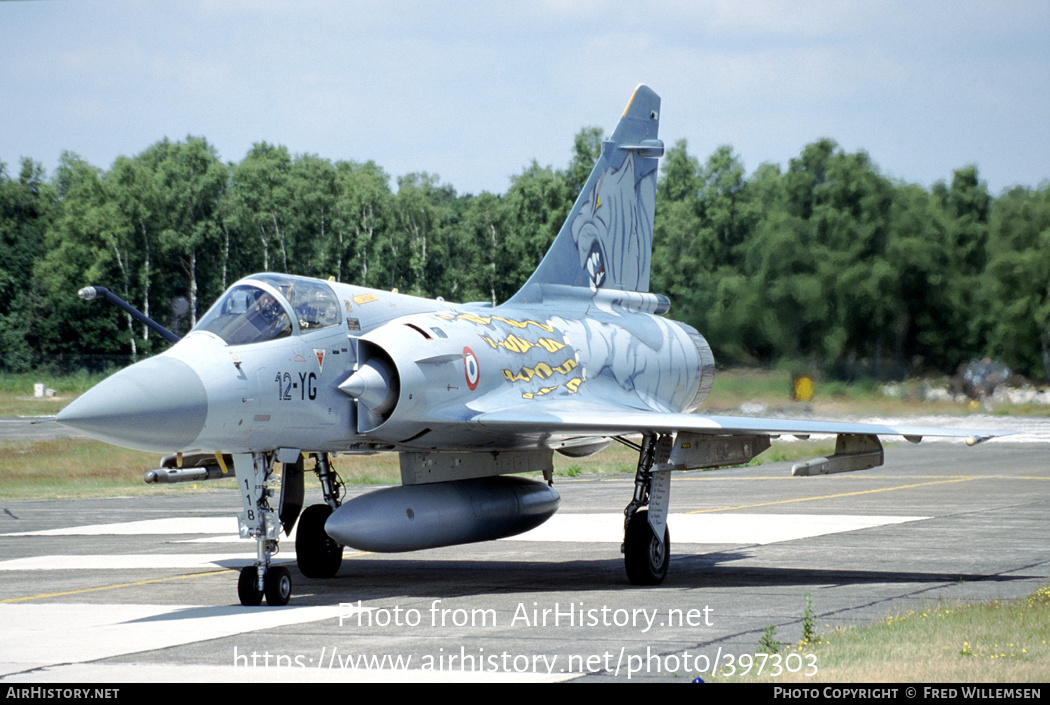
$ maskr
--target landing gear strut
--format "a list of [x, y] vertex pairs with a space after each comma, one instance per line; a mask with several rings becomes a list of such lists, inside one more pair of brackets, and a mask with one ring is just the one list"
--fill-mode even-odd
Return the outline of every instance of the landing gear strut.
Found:
[[659, 585], [664, 579], [668, 569], [670, 553], [670, 535], [666, 524], [670, 486], [670, 470], [660, 468], [668, 461], [672, 447], [673, 436], [667, 435], [661, 436], [645, 435], [641, 447], [618, 438], [617, 440], [639, 450], [639, 460], [636, 472], [633, 499], [625, 509], [624, 540], [621, 550], [624, 555], [626, 572], [631, 583], [637, 585]]
[[[272, 556], [278, 552], [278, 541], [282, 525], [290, 531], [296, 520], [302, 503], [302, 460], [286, 464], [279, 512], [271, 508], [269, 500], [275, 493], [268, 485], [276, 458], [275, 454], [253, 453], [233, 456], [238, 487], [241, 493], [243, 510], [238, 516], [241, 537], [256, 539], [257, 555], [254, 564], [241, 570], [238, 581], [238, 595], [242, 606], [259, 606], [264, 598], [269, 606], [282, 606], [288, 604], [292, 591], [291, 573], [284, 566], [270, 566]], [[297, 563], [302, 573], [310, 578], [331, 577], [340, 569], [343, 548], [328, 536], [324, 529], [327, 518], [340, 503], [342, 495], [342, 484], [331, 468], [328, 454], [317, 454], [315, 471], [320, 479], [326, 504], [314, 505], [302, 512], [296, 537]]]
[[272, 454], [255, 453], [234, 455], [234, 467], [238, 486], [241, 493], [243, 510], [238, 516], [241, 537], [256, 539], [257, 555], [254, 564], [241, 570], [238, 582], [238, 594], [241, 604], [247, 606], [258, 606], [265, 595], [268, 606], [285, 606], [290, 598], [292, 587], [290, 572], [281, 566], [270, 568], [271, 556], [277, 552], [281, 523], [277, 512], [270, 507], [269, 500], [275, 492], [267, 486], [272, 473], [274, 458]]

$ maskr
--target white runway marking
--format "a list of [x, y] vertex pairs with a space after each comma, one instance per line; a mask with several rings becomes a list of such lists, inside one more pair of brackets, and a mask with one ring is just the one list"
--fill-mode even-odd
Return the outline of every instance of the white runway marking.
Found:
[[[673, 544], [765, 544], [921, 520], [927, 517], [905, 516], [880, 516], [712, 513], [708, 514], [671, 514], [667, 520]], [[620, 543], [623, 539], [623, 513], [610, 514], [573, 514], [557, 515], [536, 529], [506, 540], [577, 542], [597, 542]]]
[[[0, 571], [51, 570], [111, 570], [235, 568], [252, 564], [255, 557], [254, 541], [238, 538], [235, 521], [223, 518], [184, 518], [83, 526], [21, 534], [27, 536], [175, 535], [218, 534], [212, 537], [193, 539], [183, 543], [234, 543], [242, 550], [204, 554], [176, 553], [158, 554], [90, 554], [33, 556], [0, 561]], [[767, 544], [922, 520], [927, 517], [782, 514], [672, 514], [668, 521], [674, 545], [689, 544]], [[618, 513], [556, 515], [543, 525], [529, 532], [503, 540], [543, 542], [622, 543], [623, 515]], [[294, 531], [292, 537], [283, 539], [284, 548], [275, 563], [294, 562]]]
[[[0, 677], [13, 682], [153, 682], [196, 681], [223, 682], [263, 681], [272, 682], [328, 681], [385, 682], [393, 678], [405, 681], [562, 681], [574, 674], [498, 673], [329, 668], [321, 665], [318, 653], [303, 653], [305, 663], [250, 669], [247, 662], [236, 663], [231, 649], [230, 663], [199, 666], [154, 664], [102, 664], [100, 660], [302, 623], [339, 619], [340, 606], [260, 608], [118, 604], [51, 604], [0, 604], [0, 624], [4, 624], [4, 638], [0, 644]], [[250, 565], [254, 558], [254, 541], [238, 539], [236, 519], [201, 517], [150, 520], [75, 527], [10, 535], [35, 536], [194, 536], [186, 542], [231, 543], [229, 552], [148, 554], [44, 555], [0, 561], [0, 571], [105, 570], [117, 573], [139, 570], [202, 570]], [[673, 514], [668, 518], [674, 544], [765, 544], [921, 520], [925, 517], [719, 513], [711, 514]], [[622, 542], [623, 518], [621, 513], [559, 514], [535, 530], [507, 540], [541, 542], [567, 541], [613, 543]], [[294, 561], [294, 551], [283, 551], [276, 562]]]
[[238, 525], [236, 517], [224, 517], [176, 518], [158, 519], [67, 527], [48, 530], [2, 534], [6, 536], [76, 536], [99, 535], [155, 535], [208, 534], [222, 534], [231, 533], [236, 537], [238, 533]]
[[338, 619], [339, 605], [298, 607], [293, 604], [282, 608], [227, 606], [218, 607], [121, 604], [0, 604], [0, 620], [5, 626], [5, 638], [0, 645], [0, 662], [9, 673], [11, 664], [18, 664], [28, 669], [40, 665], [100, 659], [138, 651], [157, 649], [276, 627], [326, 619]]
[[551, 682], [572, 677], [571, 673], [546, 674], [375, 668], [341, 668], [339, 662], [322, 661], [319, 649], [308, 649], [279, 668], [274, 660], [266, 667], [259, 654], [253, 668], [252, 651], [246, 647], [243, 654], [232, 651], [227, 665], [99, 664], [88, 662], [290, 625], [326, 620], [337, 623], [343, 608], [336, 606], [266, 608], [183, 606], [71, 604], [0, 604], [0, 623], [4, 624], [4, 638], [0, 645], [0, 677], [9, 682], [110, 683], [137, 682], [301, 682], [324, 681], [382, 682], [491, 681]]
[[[124, 571], [157, 569], [198, 570], [221, 568], [237, 568], [252, 565], [256, 557], [253, 549], [240, 553], [200, 554], [92, 554], [46, 555], [0, 561], [0, 571], [81, 570], [115, 570]], [[279, 559], [275, 558], [273, 564], [294, 562], [294, 553], [282, 552]]]
[[[1014, 435], [1004, 436], [999, 440], [993, 440], [992, 443], [1050, 443], [1050, 418], [1035, 416], [997, 416], [985, 414], [974, 414], [966, 416], [944, 416], [875, 417], [854, 419], [860, 423], [938, 427], [942, 428], [986, 430], [996, 432], [1010, 432]], [[960, 442], [959, 438], [928, 436], [923, 438], [923, 443], [938, 442]], [[899, 437], [885, 437], [889, 440], [899, 440]], [[855, 420], [843, 418], [842, 420]]]

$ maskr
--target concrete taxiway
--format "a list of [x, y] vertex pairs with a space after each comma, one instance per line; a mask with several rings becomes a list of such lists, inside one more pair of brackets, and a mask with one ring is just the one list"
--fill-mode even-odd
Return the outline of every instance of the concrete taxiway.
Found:
[[237, 569], [252, 562], [254, 543], [237, 539], [236, 492], [81, 501], [0, 502], [0, 677], [8, 682], [259, 681], [434, 681], [689, 680], [757, 648], [764, 628], [773, 625], [779, 641], [797, 641], [807, 593], [819, 627], [862, 625], [939, 600], [985, 600], [1025, 596], [1050, 581], [1050, 458], [1045, 445], [994, 441], [972, 448], [952, 443], [888, 446], [884, 468], [831, 476], [792, 479], [787, 464], [676, 474], [672, 482], [670, 527], [673, 553], [669, 575], [660, 587], [638, 588], [626, 582], [620, 550], [623, 508], [632, 496], [631, 476], [557, 481], [562, 510], [543, 527], [514, 539], [405, 554], [381, 555], [346, 551], [342, 569], [333, 580], [307, 580], [294, 566], [294, 541], [285, 539], [276, 561], [289, 564], [294, 582], [292, 602], [285, 608], [243, 608], [236, 598]]
[[82, 433], [54, 422], [50, 417], [42, 416], [38, 417], [0, 417], [0, 441], [36, 441], [51, 440], [59, 438], [87, 438]]

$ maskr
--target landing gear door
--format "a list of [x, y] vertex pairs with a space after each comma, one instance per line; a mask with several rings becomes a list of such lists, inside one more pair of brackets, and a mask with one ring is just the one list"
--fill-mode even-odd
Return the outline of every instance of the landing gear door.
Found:
[[648, 521], [656, 537], [661, 541], [663, 540], [669, 508], [671, 473], [670, 469], [661, 469], [660, 465], [655, 465], [652, 474], [652, 480], [649, 498], [648, 513]]
[[290, 534], [301, 512], [304, 500], [304, 460], [301, 452], [295, 450], [295, 459], [282, 458], [279, 452], [279, 458], [282, 463], [282, 474], [281, 491], [279, 507], [279, 516], [286, 535]]

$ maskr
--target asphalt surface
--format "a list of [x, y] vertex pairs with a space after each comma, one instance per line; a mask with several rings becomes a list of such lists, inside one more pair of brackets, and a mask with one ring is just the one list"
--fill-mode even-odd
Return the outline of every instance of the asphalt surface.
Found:
[[87, 438], [82, 433], [49, 420], [53, 417], [0, 417], [0, 441], [29, 440], [38, 441], [62, 438]]
[[670, 526], [673, 556], [667, 580], [659, 587], [637, 588], [627, 582], [620, 553], [622, 511], [633, 491], [630, 477], [557, 481], [562, 509], [546, 526], [518, 539], [400, 554], [359, 554], [347, 549], [340, 574], [329, 580], [306, 579], [294, 566], [294, 541], [285, 539], [276, 561], [288, 564], [294, 581], [292, 601], [285, 608], [239, 606], [236, 569], [253, 561], [254, 543], [236, 538], [236, 492], [76, 501], [0, 502], [0, 677], [8, 682], [257, 681], [603, 681], [688, 681], [757, 649], [765, 627], [774, 626], [780, 642], [798, 641], [807, 593], [820, 631], [839, 625], [863, 625], [940, 600], [985, 600], [1025, 596], [1050, 582], [1050, 458], [1045, 444], [994, 441], [971, 448], [952, 443], [887, 446], [885, 466], [864, 472], [792, 479], [787, 464], [676, 474], [672, 482]]

